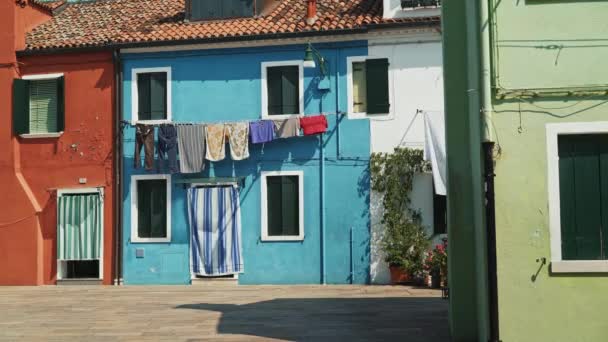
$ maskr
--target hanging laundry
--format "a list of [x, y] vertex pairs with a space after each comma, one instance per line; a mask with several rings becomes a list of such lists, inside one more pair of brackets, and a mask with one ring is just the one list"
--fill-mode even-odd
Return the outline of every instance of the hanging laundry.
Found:
[[313, 135], [321, 133], [326, 133], [328, 125], [325, 115], [318, 115], [316, 116], [312, 116], [304, 117], [300, 118], [300, 124], [302, 128], [305, 135]]
[[207, 144], [206, 159], [216, 162], [225, 159], [225, 124], [214, 124], [212, 125], [206, 125], [206, 136]]
[[205, 142], [205, 129], [204, 125], [177, 125], [176, 127], [177, 131], [180, 167], [182, 173], [197, 173], [204, 170]]
[[287, 138], [294, 137], [299, 135], [300, 126], [300, 122], [299, 118], [291, 118], [284, 120], [273, 120], [274, 125], [274, 129], [276, 138]]
[[250, 130], [251, 142], [254, 144], [265, 143], [274, 140], [274, 125], [272, 121], [268, 120], [262, 120], [250, 122]]
[[226, 124], [226, 133], [228, 137], [230, 146], [230, 151], [232, 160], [241, 160], [245, 159], [249, 157], [249, 147], [248, 142], [249, 130], [249, 126], [247, 122], [240, 123], [234, 123]]
[[135, 144], [134, 167], [138, 169], [141, 165], [141, 155], [140, 155], [142, 147], [144, 148], [145, 160], [145, 170], [152, 170], [154, 167], [154, 127], [150, 125], [136, 124], [135, 140]]
[[161, 165], [160, 169], [163, 169], [162, 165], [163, 161], [167, 161], [169, 170], [172, 173], [176, 173], [180, 171], [177, 164], [177, 131], [174, 125], [160, 125], [158, 132], [158, 142], [157, 149], [159, 157], [159, 161]]

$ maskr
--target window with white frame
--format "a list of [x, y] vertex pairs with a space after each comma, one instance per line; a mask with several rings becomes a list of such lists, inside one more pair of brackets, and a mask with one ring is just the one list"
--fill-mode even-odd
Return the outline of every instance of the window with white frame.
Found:
[[390, 114], [390, 106], [391, 90], [389, 84], [390, 77], [389, 70], [389, 58], [357, 57], [347, 57], [347, 76], [348, 112], [350, 117], [364, 117], [367, 115], [375, 115]]
[[303, 171], [274, 171], [272, 172], [262, 172], [262, 241], [296, 241], [304, 239], [303, 210]]
[[23, 137], [58, 137], [64, 129], [64, 79], [63, 74], [44, 74], [40, 75], [27, 75], [22, 77], [22, 79], [15, 79], [13, 87], [13, 119], [14, 129], [15, 133]]
[[266, 62], [262, 63], [262, 117], [275, 119], [288, 117], [303, 114], [303, 61], [287, 61], [283, 62]]
[[550, 221], [552, 272], [576, 273], [581, 272], [608, 272], [608, 209], [608, 122], [547, 124], [547, 135], [548, 177]]
[[153, 123], [159, 123], [171, 121], [171, 67], [161, 67], [155, 68], [133, 69], [132, 74], [132, 117], [134, 122]]
[[171, 175], [137, 175], [132, 177], [131, 182], [131, 204], [132, 208], [131, 217], [131, 242], [171, 242]]

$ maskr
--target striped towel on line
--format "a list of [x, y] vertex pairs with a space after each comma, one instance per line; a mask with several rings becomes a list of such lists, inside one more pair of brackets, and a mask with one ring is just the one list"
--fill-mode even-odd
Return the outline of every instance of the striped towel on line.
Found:
[[217, 276], [242, 273], [244, 269], [243, 265], [241, 239], [241, 222], [239, 196], [238, 189], [231, 187], [211, 187], [207, 188], [189, 188], [188, 193], [188, 210], [191, 233], [191, 261], [193, 273], [197, 275], [210, 276]]
[[204, 170], [205, 144], [205, 125], [177, 125], [178, 146], [179, 154], [180, 169], [182, 173], [197, 173]]

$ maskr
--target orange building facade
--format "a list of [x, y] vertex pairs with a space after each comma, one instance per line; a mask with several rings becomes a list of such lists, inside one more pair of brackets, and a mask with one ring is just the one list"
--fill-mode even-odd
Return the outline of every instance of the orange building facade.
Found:
[[[79, 278], [109, 285], [115, 282], [114, 207], [115, 158], [113, 151], [115, 133], [115, 113], [114, 106], [115, 70], [111, 51], [103, 52], [26, 55], [18, 53], [25, 48], [25, 33], [40, 24], [51, 18], [51, 11], [41, 6], [28, 2], [1, 1], [0, 6], [0, 86], [3, 96], [0, 102], [0, 115], [3, 123], [0, 127], [0, 233], [0, 285], [40, 285], [57, 283], [58, 279]], [[101, 201], [99, 220], [101, 227], [96, 275], [88, 276], [86, 266], [58, 262], [58, 198], [64, 194], [75, 196], [91, 189], [98, 195]], [[16, 80], [43, 78], [49, 75], [61, 77], [62, 114], [61, 131], [54, 134], [18, 134], [15, 129], [15, 86]]]

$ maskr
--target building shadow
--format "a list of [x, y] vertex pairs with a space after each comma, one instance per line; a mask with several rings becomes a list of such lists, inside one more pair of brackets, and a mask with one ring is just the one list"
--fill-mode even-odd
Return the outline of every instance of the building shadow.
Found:
[[292, 341], [379, 341], [438, 342], [450, 341], [448, 322], [448, 302], [440, 298], [402, 297], [382, 298], [283, 298], [247, 304], [218, 304], [204, 303], [179, 305], [175, 309], [200, 310], [222, 312], [217, 328], [218, 334], [231, 334], [246, 335]]

